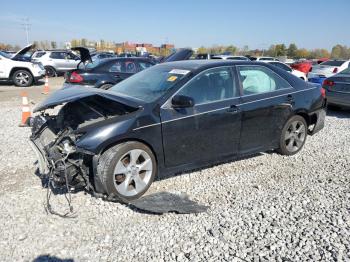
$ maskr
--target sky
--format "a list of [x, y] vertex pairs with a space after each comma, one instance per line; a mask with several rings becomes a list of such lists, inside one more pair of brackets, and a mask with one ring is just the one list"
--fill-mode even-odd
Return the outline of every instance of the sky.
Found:
[[201, 0], [177, 0], [173, 1], [159, 0], [149, 0], [115, 1], [111, 0], [87, 1], [77, 0], [71, 1], [63, 0], [55, 1], [25, 0], [21, 1], [17, 0], [6, 1], [0, 0], [0, 42], [12, 44], [26, 45], [26, 35], [22, 25], [23, 19], [28, 18], [30, 26], [29, 35], [29, 41], [40, 40], [47, 40], [59, 42], [65, 42], [75, 38], [86, 38], [90, 40], [101, 40], [120, 42], [127, 41], [139, 43], [150, 43], [157, 45], [164, 43], [173, 43], [177, 47], [194, 47], [220, 45], [234, 45], [240, 47], [247, 45], [251, 48], [267, 49], [271, 44], [282, 43], [296, 43], [298, 47], [302, 47], [310, 49], [319, 48], [331, 49], [333, 45], [340, 44], [350, 46], [350, 38], [348, 22], [350, 7], [350, 0]]

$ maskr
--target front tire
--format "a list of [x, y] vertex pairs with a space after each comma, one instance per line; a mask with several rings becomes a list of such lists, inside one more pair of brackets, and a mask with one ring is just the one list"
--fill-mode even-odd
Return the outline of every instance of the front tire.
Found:
[[307, 124], [304, 118], [298, 115], [295, 115], [288, 120], [284, 126], [281, 133], [279, 149], [277, 150], [280, 154], [285, 155], [293, 155], [297, 153], [301, 150], [305, 143], [307, 135]]
[[152, 183], [157, 173], [157, 165], [155, 157], [152, 151], [145, 145], [139, 142], [133, 141], [122, 143], [111, 148], [106, 151], [101, 155], [97, 168], [97, 175], [108, 195], [114, 195], [118, 197], [123, 201], [127, 202], [141, 197], [148, 189]]
[[14, 72], [12, 78], [13, 82], [16, 86], [25, 87], [31, 86], [33, 82], [33, 77], [29, 71], [25, 70], [19, 70]]

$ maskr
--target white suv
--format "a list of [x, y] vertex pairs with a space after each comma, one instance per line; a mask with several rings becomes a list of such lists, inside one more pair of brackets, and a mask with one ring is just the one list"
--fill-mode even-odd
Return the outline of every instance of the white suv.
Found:
[[42, 78], [45, 74], [45, 70], [42, 64], [40, 63], [31, 62], [30, 59], [24, 59], [23, 55], [29, 51], [34, 45], [29, 45], [23, 49], [18, 52], [13, 56], [5, 52], [0, 52], [0, 80], [11, 81], [17, 86], [26, 87], [31, 85], [38, 80]]
[[35, 52], [32, 56], [32, 61], [36, 61], [42, 63], [46, 71], [46, 73], [49, 77], [53, 77], [70, 70], [76, 69], [81, 60], [79, 56], [75, 55], [72, 51], [68, 50], [48, 50], [44, 51], [39, 51]]

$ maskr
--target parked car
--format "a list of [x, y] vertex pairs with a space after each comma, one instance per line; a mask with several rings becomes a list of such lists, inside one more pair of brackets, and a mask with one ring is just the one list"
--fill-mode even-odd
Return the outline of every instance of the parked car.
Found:
[[250, 61], [250, 59], [244, 56], [240, 56], [226, 55], [216, 55], [210, 58], [212, 59], [216, 59], [231, 60], [237, 60], [246, 61]]
[[195, 58], [196, 60], [200, 60], [205, 59], [203, 60], [210, 59], [214, 56], [214, 55], [207, 53], [200, 53], [196, 55]]
[[318, 65], [313, 66], [310, 70], [308, 74], [309, 78], [318, 77], [329, 77], [349, 67], [350, 65], [350, 60], [328, 60], [330, 61], [323, 62]]
[[31, 85], [36, 82], [40, 79], [45, 75], [45, 71], [43, 65], [38, 62], [31, 62], [23, 59], [22, 56], [35, 46], [33, 45], [29, 45], [24, 48], [18, 52], [14, 55], [6, 53], [1, 51], [0, 54], [0, 80], [4, 81], [11, 81], [17, 86], [26, 87]]
[[308, 78], [310, 82], [317, 83], [322, 85], [325, 79], [341, 71], [350, 66], [350, 59], [349, 61], [343, 60], [328, 60], [330, 61], [323, 62], [318, 65], [313, 66], [308, 74]]
[[46, 73], [49, 77], [54, 77], [69, 70], [75, 69], [80, 62], [80, 58], [70, 50], [47, 50], [45, 51], [41, 51], [35, 52], [32, 56], [32, 61], [41, 62], [44, 66]]
[[342, 71], [324, 80], [323, 84], [323, 88], [324, 88], [326, 92], [326, 96], [328, 104], [342, 107], [346, 107], [349, 108], [350, 106], [350, 68], [348, 67]]
[[250, 56], [252, 57], [249, 57], [251, 61], [259, 61], [263, 62], [270, 61], [279, 61], [277, 58], [273, 57], [267, 57], [263, 56], [259, 57], [260, 56], [256, 57]]
[[93, 61], [100, 60], [108, 58], [113, 58], [117, 56], [111, 53], [105, 52], [98, 52], [91, 55], [92, 62]]
[[[294, 155], [302, 149], [308, 135], [313, 135], [324, 127], [325, 105], [324, 90], [318, 85], [310, 84], [274, 66], [264, 63], [240, 61], [205, 60], [190, 60], [158, 64], [138, 73], [107, 90], [91, 88], [68, 88], [59, 90], [36, 107], [33, 112], [42, 112], [30, 121], [32, 128], [31, 142], [39, 158], [41, 174], [51, 170], [52, 181], [60, 185], [65, 185], [67, 176], [69, 185], [82, 184], [86, 181], [91, 181], [90, 190], [115, 196], [125, 201], [138, 198], [148, 189], [156, 176], [198, 168], [229, 160], [239, 156], [276, 149], [282, 155]], [[57, 115], [48, 115], [46, 110], [64, 104]]]
[[78, 69], [70, 71], [65, 74], [65, 83], [64, 87], [70, 87], [79, 85], [81, 86], [108, 89], [115, 84], [129, 77], [134, 74], [143, 70], [151, 66], [155, 65], [152, 59], [135, 57], [126, 58], [122, 57], [112, 58], [101, 60], [96, 60], [88, 65], [82, 69]]
[[292, 64], [291, 65], [292, 68], [301, 72], [304, 72], [302, 73], [308, 74], [310, 70], [312, 67], [312, 62], [310, 61], [304, 60], [302, 61], [298, 61]]
[[[132, 75], [156, 64], [155, 60], [151, 58], [133, 57], [126, 58], [124, 57], [107, 59], [100, 61], [95, 61], [72, 71], [67, 72], [65, 75], [66, 80], [64, 86], [65, 88], [80, 85], [78, 86], [92, 87], [104, 89], [108, 89], [115, 84], [124, 80]], [[192, 50], [185, 49], [174, 53], [165, 58], [164, 62], [183, 60], [187, 59], [193, 54]], [[89, 53], [85, 48], [78, 47], [72, 49], [79, 51], [81, 54], [82, 61], [85, 63], [92, 60]]]
[[271, 64], [284, 70], [302, 79], [302, 80], [307, 81], [307, 75], [304, 73], [300, 71], [296, 70], [292, 68], [286, 64], [281, 62], [275, 61], [267, 61], [267, 63]]

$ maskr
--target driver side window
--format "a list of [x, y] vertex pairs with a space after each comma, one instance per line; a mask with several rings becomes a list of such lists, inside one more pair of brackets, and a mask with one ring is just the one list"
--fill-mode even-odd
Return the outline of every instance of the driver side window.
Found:
[[213, 102], [235, 97], [237, 94], [232, 75], [230, 68], [215, 68], [201, 73], [193, 78], [183, 89], [181, 89], [178, 95], [182, 95], [190, 97], [194, 99], [195, 105]]

